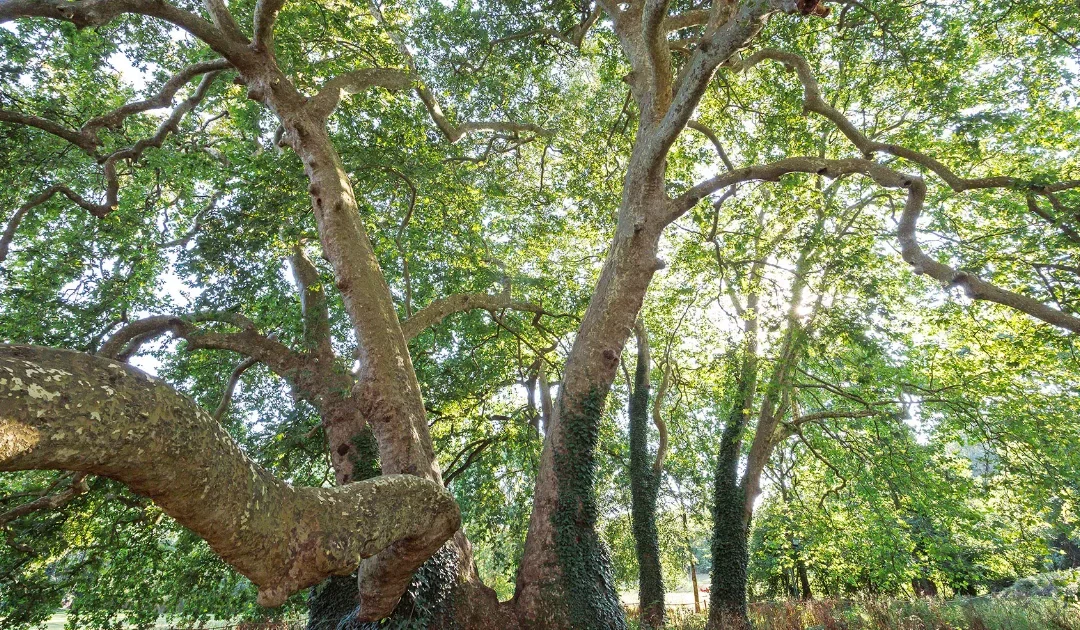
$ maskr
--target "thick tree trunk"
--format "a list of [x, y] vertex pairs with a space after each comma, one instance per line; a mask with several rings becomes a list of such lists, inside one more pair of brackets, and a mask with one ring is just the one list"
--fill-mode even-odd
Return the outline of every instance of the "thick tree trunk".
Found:
[[565, 367], [563, 379], [547, 430], [524, 552], [518, 572], [516, 593], [512, 605], [519, 622], [526, 628], [585, 628], [594, 630], [626, 628], [625, 616], [613, 584], [608, 553], [596, 532], [597, 508], [594, 494], [595, 450], [604, 403], [615, 375], [622, 351], [632, 330], [651, 278], [660, 265], [656, 255], [663, 224], [647, 209], [663, 207], [662, 168], [647, 181], [628, 174], [626, 189], [614, 240]]
[[[336, 283], [357, 336], [357, 357], [359, 364], [352, 396], [357, 404], [353, 419], [333, 425], [329, 434], [333, 455], [337, 461], [348, 461], [364, 422], [369, 425], [378, 443], [382, 469], [385, 474], [405, 473], [443, 484], [429, 433], [422, 397], [392, 297], [362, 222], [351, 184], [326, 129], [326, 117], [331, 112], [318, 100], [303, 97], [280, 71], [269, 54], [262, 64], [245, 73], [250, 95], [275, 110], [285, 132], [284, 139], [303, 161], [324, 255], [333, 266]], [[357, 622], [380, 620], [393, 612], [402, 594], [412, 585], [414, 567], [402, 561], [409, 550], [392, 545], [362, 564], [359, 572], [361, 611], [354, 617]], [[447, 543], [452, 552], [438, 556], [450, 563], [456, 572], [450, 586], [461, 584], [465, 592], [491, 592], [480, 585], [468, 540], [460, 532]], [[428, 573], [438, 576], [450, 576], [450, 565]]]
[[59, 469], [87, 472], [116, 479], [160, 505], [164, 511], [208, 542], [218, 555], [257, 585], [262, 605], [279, 605], [291, 594], [333, 575], [349, 574], [363, 559], [395, 544], [405, 565], [419, 565], [459, 527], [460, 515], [450, 495], [437, 483], [408, 476], [389, 476], [339, 488], [293, 488], [253, 463], [212, 417], [192, 401], [125, 364], [75, 352], [23, 346], [0, 346], [0, 470]]
[[628, 413], [629, 418], [631, 514], [639, 578], [639, 607], [642, 628], [663, 628], [665, 609], [663, 580], [660, 562], [660, 552], [656, 522], [656, 507], [659, 489], [659, 471], [654, 470], [654, 459], [649, 455], [648, 442], [650, 383], [650, 357], [647, 333], [639, 321], [637, 338], [638, 350], [633, 389], [630, 399]]

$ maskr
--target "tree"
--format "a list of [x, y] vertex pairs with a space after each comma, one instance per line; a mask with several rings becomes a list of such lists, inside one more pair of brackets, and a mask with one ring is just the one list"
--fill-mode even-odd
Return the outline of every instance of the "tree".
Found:
[[[1007, 222], [1018, 205], [1039, 219], [1029, 243], [1072, 244], [1069, 204], [1079, 183], [1038, 151], [1019, 152], [1017, 169], [991, 162], [985, 176], [961, 177], [944, 163], [956, 156], [934, 122], [911, 126], [900, 139], [881, 139], [904, 122], [901, 115], [875, 126], [849, 112], [889, 111], [889, 98], [912, 93], [883, 62], [911, 54], [916, 68], [939, 56], [955, 70], [974, 73], [993, 51], [987, 46], [965, 55], [957, 25], [1022, 30], [1030, 18], [1052, 17], [1050, 58], [1061, 58], [1075, 25], [1052, 3], [998, 16], [997, 7], [978, 7], [970, 16], [934, 7], [842, 5], [836, 34], [810, 31], [830, 13], [824, 3], [787, 0], [718, 1], [707, 7], [661, 2], [601, 3], [536, 11], [522, 3], [445, 7], [437, 3], [392, 7], [300, 6], [273, 0], [229, 6], [209, 0], [201, 8], [146, 0], [0, 1], [0, 19], [34, 35], [21, 41], [5, 35], [4, 46], [28, 69], [7, 83], [0, 121], [13, 132], [4, 158], [12, 162], [26, 139], [48, 138], [16, 172], [21, 185], [0, 246], [5, 264], [20, 229], [42, 211], [65, 213], [65, 224], [92, 232], [116, 230], [103, 257], [93, 241], [66, 244], [109, 266], [83, 295], [95, 304], [62, 330], [23, 319], [18, 338], [129, 358], [154, 336], [169, 332], [189, 349], [227, 350], [243, 355], [228, 381], [234, 384], [252, 365], [266, 366], [319, 415], [338, 484], [350, 483], [371, 469], [370, 428], [382, 473], [420, 476], [438, 487], [462, 474], [491, 448], [491, 441], [466, 441], [443, 479], [418, 374], [439, 368], [408, 342], [452, 314], [481, 309], [528, 347], [529, 382], [540, 388], [544, 437], [513, 600], [500, 605], [479, 579], [470, 543], [460, 530], [427, 567], [453, 605], [438, 608], [434, 625], [620, 628], [625, 624], [597, 523], [597, 450], [607, 401], [624, 348], [657, 270], [664, 230], [716, 194], [716, 204], [745, 195], [758, 182], [778, 182], [785, 195], [802, 182], [832, 179], [869, 196], [876, 209], [904, 197], [896, 234], [901, 256], [919, 274], [1074, 332], [1080, 324], [1058, 289], [1071, 286], [1069, 261], [1055, 254], [1037, 265], [999, 264], [1013, 254], [1010, 242], [993, 248], [1000, 260], [977, 260], [988, 279], [962, 265], [968, 257], [925, 252], [917, 228], [928, 199], [935, 213], [968, 192], [987, 209], [972, 222]], [[417, 173], [437, 185], [461, 177], [454, 209], [501, 202], [509, 163], [530, 149], [539, 167], [517, 189], [557, 207], [619, 206], [616, 217], [581, 222], [611, 241], [595, 279], [588, 273], [565, 284], [594, 285], [548, 405], [543, 393], [560, 337], [543, 326], [562, 312], [510, 296], [514, 273], [491, 273], [506, 260], [469, 246], [469, 269], [453, 269], [423, 251], [442, 247], [416, 226]], [[744, 613], [749, 513], [785, 413], [795, 406], [789, 387], [806, 335], [794, 317], [802, 300], [794, 290], [781, 355], [758, 397], [758, 267], [745, 282], [744, 337], [715, 479], [714, 574], [732, 577], [713, 590], [714, 612]], [[360, 565], [358, 624], [390, 616], [443, 529], [406, 533]], [[197, 311], [186, 316], [148, 287], [171, 263], [168, 250], [197, 241], [202, 251], [177, 254], [190, 269], [260, 270], [259, 282], [229, 281], [236, 295], [211, 286]], [[100, 76], [109, 56], [126, 45], [169, 74], [150, 97], [132, 99], [114, 79], [100, 100], [76, 87]], [[772, 98], [788, 118], [763, 127], [757, 139], [719, 125], [745, 89], [753, 103]], [[616, 141], [624, 161], [585, 163], [598, 149], [547, 122], [560, 122], [595, 141], [621, 89], [619, 76], [629, 85]], [[688, 128], [715, 146], [725, 172], [702, 180], [683, 137]], [[55, 254], [22, 258], [44, 281], [25, 291], [56, 295], [68, 280], [86, 285], [80, 274], [50, 276], [41, 270], [61, 267]], [[288, 294], [274, 267], [289, 256], [303, 307], [299, 320], [272, 302]], [[202, 238], [208, 224], [233, 227], [245, 252], [266, 260], [239, 266], [221, 239]], [[851, 65], [881, 65], [858, 76], [843, 108], [817, 82], [822, 71], [843, 87]], [[190, 228], [147, 246], [174, 195]], [[577, 182], [546, 180], [549, 147], [565, 141], [561, 168], [593, 173]], [[322, 575], [346, 573], [371, 546], [328, 571], [311, 571], [265, 600], [277, 602]], [[142, 114], [169, 103], [196, 76], [201, 83], [160, 125]], [[745, 477], [738, 479], [744, 433], [754, 405], [761, 405]], [[531, 313], [535, 335], [555, 344], [545, 350], [505, 319], [508, 312]], [[772, 70], [771, 61], [793, 69], [803, 94], [799, 99]], [[408, 200], [398, 219], [379, 215], [395, 188]], [[206, 99], [225, 108], [231, 120], [190, 116]], [[305, 251], [314, 235], [331, 269], [322, 274]], [[452, 170], [442, 160], [495, 165], [483, 175]], [[181, 128], [190, 140], [170, 159], [160, 150]], [[556, 98], [560, 88], [598, 106], [586, 112]], [[496, 226], [483, 212], [476, 223], [510, 241], [517, 227]], [[33, 61], [42, 53], [78, 62], [59, 70]], [[568, 52], [585, 60], [585, 71], [569, 71], [557, 57]], [[942, 27], [944, 46], [922, 32], [926, 21]], [[921, 106], [927, 120], [960, 100]], [[339, 300], [347, 317], [336, 323], [324, 304]], [[109, 474], [153, 495], [154, 491], [109, 467]], [[982, 93], [1000, 102], [1008, 88], [993, 84]], [[315, 225], [305, 218], [301, 167]], [[822, 118], [824, 137], [798, 112]], [[369, 183], [370, 201], [355, 193], [355, 181]], [[916, 82], [914, 92], [936, 90], [932, 78]], [[434, 148], [425, 126], [452, 146]], [[34, 312], [25, 294], [12, 311]], [[444, 61], [456, 68], [449, 77], [435, 76]], [[232, 213], [224, 220], [214, 211], [219, 203]], [[243, 92], [218, 80], [228, 73]], [[596, 37], [598, 51], [586, 51], [587, 37]], [[409, 156], [408, 169], [387, 156]], [[273, 151], [289, 148], [300, 163]], [[59, 23], [64, 40], [49, 42]], [[381, 91], [416, 94], [389, 99]], [[457, 230], [450, 217], [438, 229]]]

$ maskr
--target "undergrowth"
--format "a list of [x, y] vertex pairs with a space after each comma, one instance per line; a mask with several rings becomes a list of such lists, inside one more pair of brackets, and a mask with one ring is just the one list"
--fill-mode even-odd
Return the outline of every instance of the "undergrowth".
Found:
[[[760, 602], [749, 605], [749, 615], [755, 630], [1080, 630], [1080, 603], [1054, 598], [1031, 597], [1027, 598], [977, 598], [947, 601], [927, 599], [915, 600], [893, 600], [875, 599]], [[705, 630], [708, 613], [697, 614], [678, 609], [668, 610], [667, 628], [671, 630]], [[631, 630], [638, 630], [637, 619], [631, 619]]]

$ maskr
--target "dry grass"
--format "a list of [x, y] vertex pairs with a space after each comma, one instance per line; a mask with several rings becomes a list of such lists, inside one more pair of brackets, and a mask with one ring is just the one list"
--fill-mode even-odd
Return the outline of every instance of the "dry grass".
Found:
[[[755, 630], [1080, 630], [1080, 604], [1051, 598], [1005, 599], [974, 598], [965, 600], [899, 600], [875, 599], [759, 602], [751, 605], [750, 616]], [[668, 628], [672, 630], [704, 630], [707, 616], [676, 609], [668, 612]]]

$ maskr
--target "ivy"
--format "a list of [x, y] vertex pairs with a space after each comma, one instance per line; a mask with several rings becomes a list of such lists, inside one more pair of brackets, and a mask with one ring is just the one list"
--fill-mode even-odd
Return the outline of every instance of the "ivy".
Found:
[[556, 600], [563, 605], [559, 608], [569, 617], [565, 626], [585, 630], [626, 629], [624, 614], [615, 593], [610, 556], [595, 530], [598, 514], [595, 490], [597, 464], [595, 455], [606, 392], [594, 387], [580, 402], [578, 412], [568, 412], [565, 402], [562, 407], [563, 445], [554, 452], [558, 499], [552, 519], [555, 531], [555, 547], [561, 570], [560, 585]]

